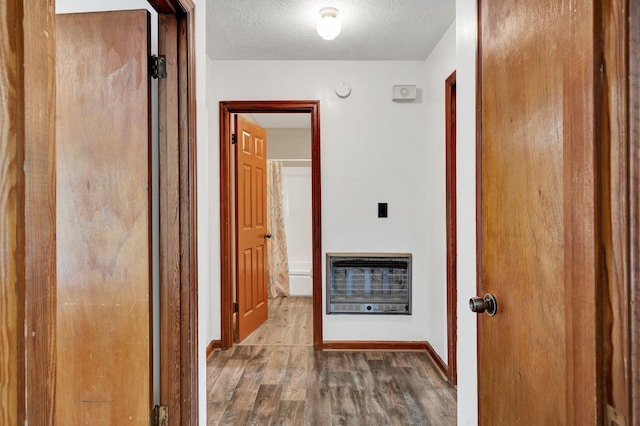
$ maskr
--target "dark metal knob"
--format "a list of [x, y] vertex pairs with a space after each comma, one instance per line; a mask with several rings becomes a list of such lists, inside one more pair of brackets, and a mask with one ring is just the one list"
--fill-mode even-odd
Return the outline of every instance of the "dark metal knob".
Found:
[[265, 233], [264, 236], [265, 239], [270, 239], [272, 236], [272, 234], [270, 233]]
[[469, 306], [471, 311], [477, 313], [482, 313], [486, 312], [490, 316], [494, 316], [497, 312], [498, 307], [497, 302], [495, 298], [492, 294], [485, 294], [484, 298], [478, 297], [474, 297], [469, 300]]

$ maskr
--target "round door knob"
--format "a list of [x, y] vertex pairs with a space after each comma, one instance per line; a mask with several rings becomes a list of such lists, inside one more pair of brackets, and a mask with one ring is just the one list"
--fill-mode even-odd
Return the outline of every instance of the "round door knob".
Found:
[[498, 307], [497, 302], [495, 298], [492, 294], [485, 294], [484, 298], [478, 297], [474, 297], [469, 300], [469, 306], [471, 311], [477, 313], [482, 313], [486, 312], [490, 316], [494, 316], [497, 312]]

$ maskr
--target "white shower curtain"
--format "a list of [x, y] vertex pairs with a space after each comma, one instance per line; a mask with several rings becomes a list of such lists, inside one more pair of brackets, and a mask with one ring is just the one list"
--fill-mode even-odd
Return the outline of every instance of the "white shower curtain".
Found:
[[290, 294], [288, 258], [285, 229], [282, 195], [282, 167], [280, 162], [267, 159], [267, 205], [268, 229], [272, 236], [267, 241], [268, 287], [268, 294], [269, 298], [273, 298], [281, 296], [288, 297]]

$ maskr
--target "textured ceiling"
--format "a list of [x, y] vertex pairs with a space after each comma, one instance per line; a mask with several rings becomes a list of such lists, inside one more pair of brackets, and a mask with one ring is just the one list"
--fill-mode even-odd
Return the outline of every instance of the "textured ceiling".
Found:
[[[455, 18], [455, 0], [214, 0], [207, 0], [207, 53], [212, 59], [225, 60], [424, 60]], [[343, 31], [333, 41], [326, 41], [317, 35], [315, 28], [319, 17], [319, 10], [326, 6], [337, 7]]]

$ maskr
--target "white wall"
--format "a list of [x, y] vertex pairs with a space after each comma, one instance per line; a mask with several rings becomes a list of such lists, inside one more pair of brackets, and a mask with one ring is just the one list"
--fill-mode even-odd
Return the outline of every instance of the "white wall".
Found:
[[424, 219], [427, 224], [427, 238], [426, 255], [423, 260], [427, 268], [430, 285], [428, 289], [427, 298], [430, 302], [427, 317], [427, 324], [433, 325], [427, 328], [427, 340], [446, 363], [448, 362], [447, 335], [446, 246], [446, 130], [445, 107], [445, 81], [455, 69], [455, 41], [456, 31], [454, 22], [426, 60], [426, 80], [424, 93], [426, 112], [427, 139], [426, 144], [425, 185], [428, 207]]
[[[444, 239], [444, 80], [455, 67], [455, 47], [451, 29], [443, 41], [450, 46], [438, 49], [439, 60], [431, 63], [438, 70], [428, 70], [425, 61], [333, 61], [209, 61], [208, 101], [211, 144], [209, 159], [211, 171], [209, 200], [219, 200], [217, 167], [218, 101], [223, 100], [319, 99], [321, 103], [321, 120], [323, 253], [348, 251], [367, 252], [408, 252], [413, 254], [413, 316], [323, 316], [324, 340], [429, 340], [442, 358], [446, 359], [446, 316], [434, 317], [429, 310], [445, 311], [443, 306], [445, 299], [444, 261], [436, 267], [427, 258], [439, 251], [438, 257], [444, 259], [445, 248]], [[390, 100], [393, 84], [415, 84], [422, 89], [418, 101], [413, 103], [395, 103]], [[219, 296], [211, 299], [211, 339], [220, 339], [220, 317]], [[350, 82], [353, 92], [347, 99], [339, 99], [334, 92], [336, 84], [343, 81]], [[216, 245], [219, 240], [219, 215], [211, 215], [211, 242]], [[377, 219], [377, 202], [389, 202], [389, 219]], [[219, 276], [219, 252], [211, 255], [210, 262], [216, 269], [213, 275]], [[214, 282], [211, 289], [213, 295], [219, 294], [219, 282]], [[431, 224], [428, 219], [438, 215], [442, 216]], [[441, 98], [440, 102], [429, 99], [432, 95]], [[444, 71], [443, 61], [448, 62], [448, 69]], [[431, 76], [440, 81], [429, 82]]]
[[[418, 258], [424, 256], [426, 241], [425, 229], [414, 230], [406, 224], [417, 223], [420, 213], [425, 214], [426, 196], [410, 196], [411, 190], [406, 184], [425, 180], [418, 157], [425, 158], [424, 104], [397, 104], [390, 101], [392, 84], [413, 83], [421, 86], [424, 78], [424, 62], [242, 61], [216, 61], [211, 63], [211, 77], [209, 91], [211, 126], [217, 134], [218, 118], [214, 112], [219, 100], [319, 99], [321, 123], [323, 251], [354, 251], [411, 252]], [[425, 309], [417, 309], [412, 317], [338, 316], [323, 316], [324, 340], [425, 340]], [[425, 297], [425, 269], [418, 263], [414, 269], [414, 301]], [[352, 84], [352, 95], [346, 99], [339, 99], [334, 92], [335, 85], [343, 80]], [[215, 309], [211, 311], [212, 338], [220, 338], [220, 311]], [[381, 220], [376, 217], [378, 201], [389, 201], [390, 218]], [[219, 199], [216, 181], [210, 199]], [[216, 151], [212, 164], [219, 164]], [[409, 237], [416, 234], [422, 235], [421, 239]], [[379, 167], [390, 172], [378, 173]]]
[[312, 296], [312, 244], [311, 171], [311, 128], [267, 128], [267, 159], [308, 159], [308, 162], [282, 162], [282, 198], [288, 256], [290, 292], [292, 296]]
[[209, 199], [211, 179], [210, 174], [216, 174], [209, 170], [210, 147], [212, 142], [209, 131], [207, 100], [208, 73], [206, 47], [206, 0], [192, 0], [195, 6], [194, 13], [195, 37], [195, 68], [196, 110], [197, 126], [196, 130], [197, 152], [197, 208], [198, 280], [198, 390], [199, 410], [199, 425], [207, 425], [206, 372], [206, 348], [210, 341], [210, 324], [208, 311], [213, 294], [211, 288], [214, 277], [212, 273], [210, 259], [215, 256], [219, 257], [219, 241], [207, 237], [212, 237], [209, 218], [213, 216], [212, 211], [219, 203], [210, 204]]
[[282, 189], [284, 217], [288, 256], [290, 288], [291, 296], [312, 296], [312, 242], [311, 167], [288, 167], [285, 162], [282, 168]]
[[[287, 158], [294, 159], [311, 159], [311, 128], [267, 128], [268, 147], [267, 150], [267, 158], [274, 159], [283, 159]], [[283, 114], [291, 116], [292, 114]]]
[[476, 141], [475, 136], [476, 125], [475, 114], [476, 69], [475, 65], [477, 36], [476, 0], [456, 0], [456, 65], [457, 113], [457, 205], [458, 247], [457, 268], [458, 298], [458, 337], [457, 341], [458, 349], [457, 367], [458, 387], [458, 425], [477, 425], [478, 404], [477, 399], [477, 371], [476, 316], [469, 311], [468, 300], [476, 294], [476, 241], [475, 210], [476, 206], [475, 187], [476, 154], [475, 145]]

